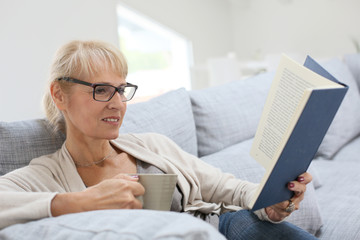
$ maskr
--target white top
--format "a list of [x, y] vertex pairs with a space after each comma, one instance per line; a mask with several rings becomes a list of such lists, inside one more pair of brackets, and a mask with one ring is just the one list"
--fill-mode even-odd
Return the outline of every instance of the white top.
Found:
[[[252, 196], [258, 185], [237, 179], [231, 174], [224, 173], [219, 169], [212, 166], [184, 151], [167, 137], [153, 133], [147, 134], [123, 134], [111, 142], [114, 146], [138, 159], [153, 165], [167, 173], [174, 173], [178, 175], [178, 184], [184, 196], [182, 204], [185, 211], [199, 211], [206, 214], [213, 213], [220, 214], [230, 210], [235, 211], [243, 208], [247, 209]], [[0, 177], [0, 229], [10, 225], [48, 217], [51, 217], [51, 201], [57, 193], [82, 191], [86, 188], [64, 143], [61, 149], [52, 154], [33, 159], [28, 166], [14, 171]], [[267, 216], [263, 208], [255, 212], [260, 219], [271, 221]]]

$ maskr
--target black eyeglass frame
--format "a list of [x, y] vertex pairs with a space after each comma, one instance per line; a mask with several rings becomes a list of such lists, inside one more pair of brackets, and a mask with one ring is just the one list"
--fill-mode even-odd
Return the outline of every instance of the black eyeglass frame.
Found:
[[[134, 91], [132, 95], [129, 99], [123, 99], [122, 102], [126, 102], [131, 100], [134, 96], [137, 90], [138, 86], [127, 82], [125, 85], [121, 85], [120, 87], [116, 87], [109, 84], [101, 83], [91, 83], [77, 79], [69, 77], [62, 77], [57, 79], [58, 81], [63, 80], [69, 82], [85, 85], [93, 88], [93, 99], [96, 101], [103, 102], [107, 102], [111, 100], [117, 91], [121, 96], [123, 96], [122, 92], [123, 92], [125, 87], [133, 87], [134, 89]], [[98, 86], [109, 86], [114, 88], [115, 90], [109, 98], [108, 100], [99, 100], [95, 98], [95, 88]]]

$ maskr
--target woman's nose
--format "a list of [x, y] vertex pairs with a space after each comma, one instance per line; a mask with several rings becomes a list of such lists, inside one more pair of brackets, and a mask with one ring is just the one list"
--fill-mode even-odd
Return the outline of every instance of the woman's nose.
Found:
[[120, 94], [117, 90], [114, 95], [110, 100], [109, 102], [111, 103], [113, 107], [120, 107], [124, 105], [125, 104], [126, 104], [123, 98], [122, 94]]

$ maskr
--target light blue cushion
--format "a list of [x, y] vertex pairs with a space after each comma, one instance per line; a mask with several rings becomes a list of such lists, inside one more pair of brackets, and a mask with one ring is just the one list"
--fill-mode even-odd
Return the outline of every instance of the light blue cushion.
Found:
[[357, 54], [350, 54], [344, 55], [344, 61], [345, 63], [348, 67], [357, 83], [357, 85], [360, 91], [360, 53], [355, 53]]
[[[234, 145], [216, 153], [202, 157], [201, 159], [210, 164], [221, 169], [222, 171], [230, 173], [240, 179], [257, 183], [261, 181], [265, 171], [262, 166], [255, 161], [249, 154], [252, 142], [252, 139], [248, 140]], [[286, 220], [296, 225], [313, 234], [315, 234], [322, 227], [322, 220], [316, 196], [314, 185], [319, 184], [317, 175], [310, 168], [309, 172], [313, 175], [313, 182], [308, 184], [304, 200], [302, 202], [299, 210], [295, 212]]]
[[274, 73], [265, 73], [243, 80], [234, 81], [223, 85], [190, 92], [190, 93], [197, 133], [198, 147], [199, 156], [207, 155], [218, 151], [236, 143], [252, 138], [255, 134], [256, 130], [271, 83], [273, 79]]
[[316, 190], [316, 193], [318, 197], [318, 202], [324, 222], [324, 226], [321, 230], [320, 239], [360, 239], [360, 208], [356, 206], [360, 201], [360, 195], [359, 186], [356, 181], [359, 177], [360, 161], [360, 136], [344, 146], [334, 157], [332, 161], [320, 157], [313, 162], [320, 176], [324, 183], [322, 187]]
[[238, 178], [244, 180], [256, 183], [260, 182], [265, 172], [264, 168], [255, 160], [250, 156], [250, 150], [253, 139], [249, 139], [231, 146], [215, 153], [201, 157], [202, 160], [216, 167], [221, 169], [223, 172], [227, 172], [232, 174]]
[[44, 155], [52, 153], [59, 149], [65, 140], [65, 136], [60, 133], [54, 134], [52, 129], [45, 119], [37, 119], [35, 120], [22, 121], [9, 123], [5, 122], [0, 122], [0, 176], [15, 169], [25, 166], [34, 158]]
[[148, 101], [134, 104], [129, 104], [120, 132], [123, 133], [135, 133], [154, 132], [162, 134], [170, 138], [184, 150], [194, 155], [197, 155], [197, 145], [196, 140], [195, 125], [188, 92], [183, 88], [177, 90], [171, 91], [158, 97], [152, 99]]
[[0, 231], [0, 239], [5, 240], [32, 240], [36, 239], [67, 240], [132, 240], [192, 240], [226, 240], [214, 227], [207, 223], [185, 213], [165, 212], [146, 210], [103, 210], [101, 211], [95, 211], [64, 215], [56, 218], [48, 218], [24, 224], [19, 224], [8, 227]]
[[342, 82], [348, 85], [349, 89], [338, 111], [325, 136], [323, 141], [319, 147], [318, 154], [330, 159], [347, 143], [360, 134], [360, 96], [356, 82], [347, 66], [339, 59], [335, 58], [320, 64], [330, 73], [341, 82]]

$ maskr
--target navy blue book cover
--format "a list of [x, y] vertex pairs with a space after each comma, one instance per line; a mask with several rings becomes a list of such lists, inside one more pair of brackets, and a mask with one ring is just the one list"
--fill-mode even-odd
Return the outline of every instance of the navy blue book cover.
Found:
[[341, 84], [345, 88], [339, 88], [317, 89], [313, 90], [289, 138], [261, 192], [252, 208], [253, 211], [290, 199], [294, 195], [287, 187], [287, 183], [296, 179], [301, 174], [306, 172], [320, 145], [339, 107], [348, 89], [346, 85], [342, 84], [317, 63], [312, 58], [308, 57], [305, 62], [304, 66], [326, 78]]

